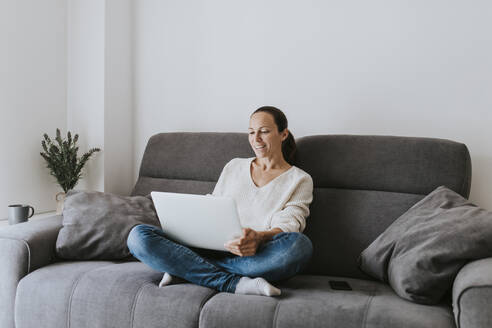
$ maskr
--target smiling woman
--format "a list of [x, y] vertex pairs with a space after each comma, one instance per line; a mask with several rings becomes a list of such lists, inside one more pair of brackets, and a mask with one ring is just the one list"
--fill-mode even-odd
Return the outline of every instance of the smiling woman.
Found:
[[286, 127], [282, 128], [275, 123], [274, 115], [269, 112], [276, 113], [281, 113], [273, 109], [273, 107], [261, 107], [253, 113], [250, 120], [249, 135], [249, 142], [257, 157], [251, 162], [251, 176], [253, 181], [256, 186], [260, 187], [267, 184], [281, 174], [290, 169], [291, 165], [284, 159], [284, 155], [282, 151], [282, 146], [290, 134]]
[[287, 118], [278, 108], [266, 106], [258, 109], [251, 115], [249, 125], [249, 142], [256, 156], [251, 158], [234, 158], [225, 165], [211, 196], [224, 196], [233, 198], [236, 203], [243, 232], [242, 236], [223, 245], [229, 252], [213, 251], [189, 248], [166, 239], [162, 230], [148, 225], [138, 225], [129, 233], [128, 246], [133, 255], [156, 270], [166, 273], [159, 286], [171, 284], [173, 274], [194, 283], [227, 292], [242, 294], [253, 294], [269, 296], [280, 295], [281, 291], [269, 283], [286, 279], [298, 273], [306, 266], [312, 255], [312, 243], [302, 232], [306, 225], [306, 220], [313, 197], [313, 182], [311, 176], [301, 169], [293, 165], [293, 160], [296, 149], [294, 138], [287, 128]]
[[288, 121], [284, 113], [278, 108], [270, 106], [264, 106], [259, 108], [251, 115], [249, 131], [249, 141], [257, 157], [265, 157], [265, 151], [270, 150], [270, 154], [279, 154], [278, 149], [273, 149], [266, 147], [269, 145], [274, 147], [279, 145], [279, 137], [282, 157], [288, 164], [293, 164], [296, 150], [295, 140], [291, 132], [287, 129], [288, 125]]

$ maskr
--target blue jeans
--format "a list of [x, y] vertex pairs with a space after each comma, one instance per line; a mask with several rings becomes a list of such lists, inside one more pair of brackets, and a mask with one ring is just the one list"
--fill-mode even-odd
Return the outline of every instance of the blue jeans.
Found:
[[212, 288], [224, 292], [234, 293], [238, 282], [242, 276], [255, 277], [262, 277], [271, 282], [283, 280], [292, 277], [303, 269], [310, 259], [312, 254], [312, 244], [308, 237], [301, 233], [293, 232], [283, 232], [276, 235], [270, 241], [263, 243], [259, 246], [255, 255], [241, 257], [225, 251], [216, 251], [187, 247], [166, 238], [162, 230], [153, 226], [140, 224], [136, 226], [130, 231], [127, 242], [128, 247], [132, 255], [155, 270], [177, 276], [196, 284]]

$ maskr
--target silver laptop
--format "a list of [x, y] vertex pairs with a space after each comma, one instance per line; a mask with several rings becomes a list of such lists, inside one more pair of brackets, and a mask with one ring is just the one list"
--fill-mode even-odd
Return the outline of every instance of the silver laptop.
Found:
[[203, 195], [163, 192], [152, 191], [151, 195], [155, 208], [163, 230], [166, 236], [179, 243], [187, 246], [226, 251], [228, 250], [223, 246], [226, 242], [239, 237], [242, 233], [239, 217], [236, 205], [234, 198], [213, 196], [209, 194]]

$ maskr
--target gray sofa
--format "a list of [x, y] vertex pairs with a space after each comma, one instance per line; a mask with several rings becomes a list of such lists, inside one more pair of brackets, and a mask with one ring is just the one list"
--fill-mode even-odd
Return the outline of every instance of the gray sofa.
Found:
[[[156, 287], [162, 275], [137, 261], [61, 261], [55, 257], [54, 246], [63, 217], [57, 216], [0, 229], [0, 322], [4, 328], [109, 327], [335, 327], [492, 327], [492, 258], [469, 263], [461, 269], [449, 294], [436, 306], [415, 304], [398, 297], [387, 284], [372, 280], [357, 268], [357, 257], [384, 229], [415, 203], [438, 186], [444, 185], [466, 197], [470, 191], [471, 167], [469, 154], [465, 145], [447, 140], [403, 137], [340, 135], [319, 135], [299, 138], [296, 165], [312, 175], [314, 182], [314, 198], [305, 232], [314, 243], [314, 256], [305, 273], [278, 284], [282, 289], [281, 297], [268, 297], [219, 293], [211, 289], [187, 283], [176, 284], [160, 288]], [[254, 156], [245, 133], [164, 133], [153, 136], [146, 147], [133, 195], [145, 195], [154, 190], [204, 194], [212, 192], [224, 164], [232, 158]], [[352, 291], [331, 290], [329, 280], [345, 280], [353, 287]]]

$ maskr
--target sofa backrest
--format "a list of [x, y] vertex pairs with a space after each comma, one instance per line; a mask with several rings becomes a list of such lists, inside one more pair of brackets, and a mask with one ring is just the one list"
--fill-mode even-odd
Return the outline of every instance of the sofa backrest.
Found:
[[[314, 247], [313, 258], [305, 273], [360, 278], [369, 278], [357, 268], [357, 256], [366, 247], [398, 217], [414, 204], [441, 184], [468, 198], [471, 180], [471, 163], [468, 150], [464, 144], [442, 139], [384, 136], [338, 135], [319, 135], [296, 138], [297, 152], [295, 165], [311, 175], [314, 183], [314, 195], [305, 232], [312, 240]], [[245, 133], [177, 132], [156, 134], [150, 138], [143, 157], [137, 182], [133, 190], [132, 195], [146, 195], [152, 190], [202, 194], [211, 193], [224, 165], [234, 157], [255, 157]]]

